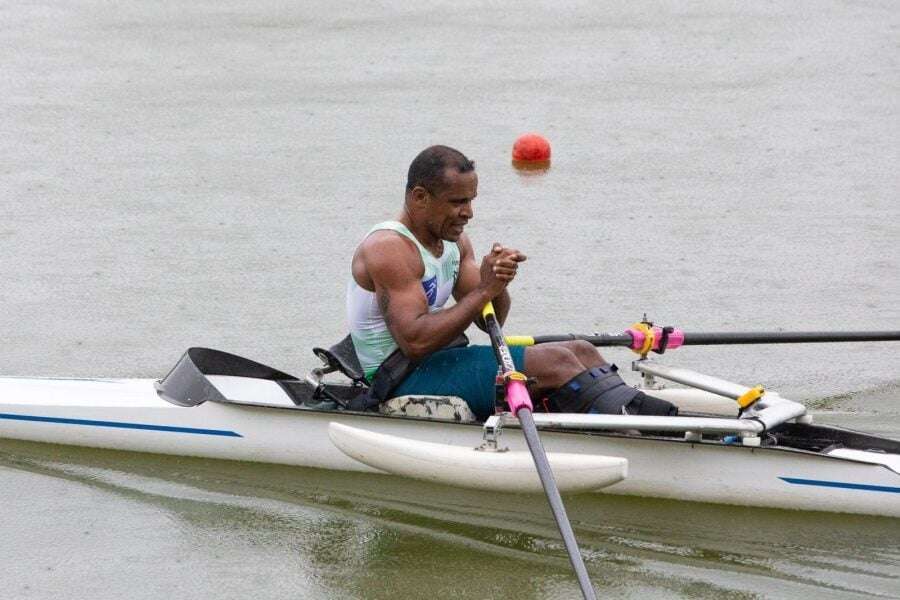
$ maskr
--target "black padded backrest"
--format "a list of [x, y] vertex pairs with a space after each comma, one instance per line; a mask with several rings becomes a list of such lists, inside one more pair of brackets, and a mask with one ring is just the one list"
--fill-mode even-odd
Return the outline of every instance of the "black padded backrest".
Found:
[[329, 367], [342, 373], [350, 379], [364, 385], [368, 385], [362, 368], [360, 364], [354, 348], [351, 336], [349, 334], [338, 343], [326, 350], [318, 347], [313, 348], [313, 352], [317, 356]]

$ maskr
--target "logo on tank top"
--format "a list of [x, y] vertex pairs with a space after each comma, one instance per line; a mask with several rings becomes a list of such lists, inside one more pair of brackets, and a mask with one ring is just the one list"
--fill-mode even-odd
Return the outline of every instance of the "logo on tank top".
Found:
[[422, 284], [429, 306], [433, 306], [436, 302], [437, 298], [438, 286], [437, 277], [436, 275], [431, 278], [422, 282]]

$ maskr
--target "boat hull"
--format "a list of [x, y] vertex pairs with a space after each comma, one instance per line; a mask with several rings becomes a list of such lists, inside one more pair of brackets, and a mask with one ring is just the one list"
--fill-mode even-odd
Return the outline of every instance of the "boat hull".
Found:
[[[231, 403], [207, 402], [187, 409], [160, 400], [150, 380], [65, 380], [0, 378], [0, 438], [153, 453], [284, 464], [344, 471], [382, 472], [345, 455], [328, 438], [330, 421], [411, 440], [467, 447], [477, 446], [482, 440], [482, 425], [390, 416]], [[628, 478], [605, 488], [602, 492], [692, 501], [900, 517], [900, 475], [884, 465], [793, 449], [689, 442], [677, 439], [577, 431], [542, 431], [541, 438], [548, 452], [625, 457], [628, 461]], [[528, 449], [519, 429], [505, 428], [501, 444], [518, 453]]]

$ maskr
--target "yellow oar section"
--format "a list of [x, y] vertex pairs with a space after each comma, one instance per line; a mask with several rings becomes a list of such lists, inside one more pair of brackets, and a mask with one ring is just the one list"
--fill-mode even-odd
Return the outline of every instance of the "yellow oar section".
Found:
[[533, 336], [505, 336], [505, 340], [508, 345], [513, 346], [530, 346], [535, 345], [535, 340]]
[[[507, 345], [516, 346], [531, 346], [536, 344], [535, 340], [533, 336], [504, 336], [504, 340]], [[488, 302], [482, 310], [482, 317], [486, 319], [490, 315], [496, 316], [492, 302]]]
[[482, 310], [482, 318], [486, 318], [491, 315], [496, 315], [492, 302], [488, 302]]

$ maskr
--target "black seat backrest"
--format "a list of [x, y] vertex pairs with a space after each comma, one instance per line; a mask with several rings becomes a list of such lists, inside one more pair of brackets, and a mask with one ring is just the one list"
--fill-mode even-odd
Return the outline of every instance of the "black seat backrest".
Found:
[[321, 359], [328, 368], [329, 371], [339, 371], [353, 381], [365, 386], [369, 385], [359, 361], [350, 335], [348, 334], [343, 340], [327, 349], [317, 347], [313, 348], [314, 354]]

